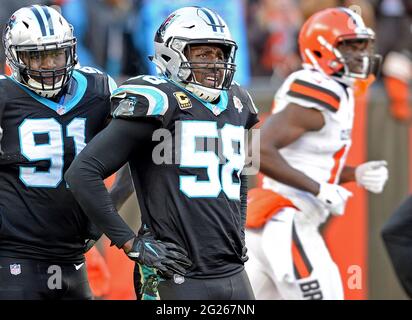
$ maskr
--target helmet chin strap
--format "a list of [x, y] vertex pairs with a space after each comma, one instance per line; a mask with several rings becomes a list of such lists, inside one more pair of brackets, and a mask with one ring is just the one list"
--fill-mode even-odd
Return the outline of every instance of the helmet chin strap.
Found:
[[28, 88], [32, 90], [37, 94], [45, 98], [52, 98], [58, 94], [61, 90], [62, 89], [61, 87], [64, 77], [58, 82], [54, 85], [58, 87], [59, 88], [52, 90], [53, 86], [48, 85], [44, 84], [44, 90], [42, 84], [30, 77], [29, 78], [27, 82], [28, 86]]
[[191, 83], [187, 83], [189, 84], [185, 84], [185, 88], [192, 93], [201, 99], [207, 102], [212, 102], [214, 101], [220, 96], [221, 90], [217, 89], [209, 88], [195, 84]]

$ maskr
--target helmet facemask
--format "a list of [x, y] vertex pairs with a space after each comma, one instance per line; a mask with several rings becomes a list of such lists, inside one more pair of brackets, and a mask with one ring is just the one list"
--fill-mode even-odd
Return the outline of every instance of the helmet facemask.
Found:
[[[236, 68], [235, 57], [237, 46], [233, 40], [226, 24], [220, 16], [210, 9], [198, 7], [185, 7], [174, 12], [163, 22], [156, 33], [154, 44], [155, 48], [155, 54], [152, 59], [161, 74], [182, 85], [189, 91], [201, 99], [208, 102], [216, 101], [222, 91], [230, 88]], [[200, 47], [210, 47], [212, 51], [217, 48], [222, 52], [221, 57], [207, 60], [192, 57], [193, 50]]]
[[49, 98], [56, 97], [68, 83], [71, 78], [73, 70], [77, 63], [76, 46], [76, 39], [73, 33], [73, 27], [66, 21], [62, 15], [53, 8], [45, 6], [34, 5], [29, 7], [24, 7], [18, 10], [11, 16], [3, 34], [3, 44], [7, 63], [11, 69], [13, 78], [18, 82], [42, 97]]
[[12, 69], [18, 72], [21, 83], [27, 86], [41, 96], [49, 98], [57, 95], [70, 79], [74, 68], [76, 64], [75, 47], [76, 43], [75, 38], [62, 44], [54, 44], [35, 46], [9, 46], [9, 54], [11, 57], [10, 62]]
[[341, 40], [338, 43], [335, 50], [335, 55], [337, 56], [338, 60], [344, 67], [336, 74], [339, 76], [358, 79], [367, 79], [372, 73], [376, 76], [379, 71], [381, 59], [380, 55], [374, 53], [374, 39], [370, 38], [350, 38]]
[[234, 61], [236, 48], [236, 44], [227, 44], [200, 42], [187, 44], [184, 50], [185, 61], [182, 62], [180, 68], [182, 74], [186, 74], [190, 75], [181, 81], [188, 84], [205, 87], [207, 89], [216, 90], [220, 91], [229, 89], [233, 79], [236, 68]]

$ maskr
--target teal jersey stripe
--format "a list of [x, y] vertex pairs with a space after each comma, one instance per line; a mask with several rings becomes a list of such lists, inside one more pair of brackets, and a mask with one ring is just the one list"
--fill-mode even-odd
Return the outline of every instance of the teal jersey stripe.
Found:
[[149, 104], [147, 115], [149, 116], [160, 115], [164, 115], [168, 108], [168, 99], [166, 94], [160, 90], [156, 88], [150, 86], [132, 85], [125, 85], [121, 86], [114, 91], [112, 97], [114, 97], [118, 95], [122, 95], [124, 93], [128, 93], [140, 95], [144, 97], [148, 100]]
[[64, 101], [62, 104], [53, 101], [36, 94], [36, 93], [24, 86], [17, 81], [11, 77], [7, 77], [18, 85], [28, 94], [33, 98], [47, 107], [55, 111], [55, 112], [63, 106], [65, 111], [64, 113], [67, 113], [77, 105], [83, 97], [86, 91], [87, 87], [87, 81], [86, 77], [79, 72], [75, 70], [73, 72], [73, 80], [77, 82], [77, 86], [76, 91], [72, 98]]

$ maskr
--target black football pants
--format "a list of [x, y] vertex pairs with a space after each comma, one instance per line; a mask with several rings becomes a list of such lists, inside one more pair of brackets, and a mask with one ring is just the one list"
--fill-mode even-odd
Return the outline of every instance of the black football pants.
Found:
[[[156, 283], [159, 296], [161, 300], [255, 300], [254, 294], [245, 270], [244, 270], [233, 275], [221, 278], [201, 279], [188, 278], [177, 275], [172, 279], [157, 281]], [[145, 282], [139, 269], [138, 264], [136, 264], [134, 276], [136, 295], [140, 299], [142, 296], [141, 288], [145, 286]]]
[[0, 257], [0, 300], [44, 300], [48, 299], [55, 300], [81, 300], [92, 299], [92, 294], [89, 286], [85, 264], [51, 263], [43, 261], [4, 257]]

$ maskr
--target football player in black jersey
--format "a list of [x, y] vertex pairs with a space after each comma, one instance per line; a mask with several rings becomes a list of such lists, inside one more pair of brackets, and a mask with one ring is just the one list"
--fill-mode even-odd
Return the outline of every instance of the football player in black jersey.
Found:
[[3, 133], [1, 142], [0, 173], [0, 299], [91, 299], [84, 260], [84, 253], [93, 241], [100, 237], [101, 233], [89, 220], [77, 203], [63, 178], [64, 173], [75, 157], [92, 137], [105, 127], [110, 111], [110, 95], [117, 85], [110, 77], [92, 68], [74, 69], [77, 63], [76, 42], [71, 25], [55, 10], [46, 6], [23, 7], [12, 15], [5, 29], [3, 43], [8, 64], [13, 72], [11, 76], [0, 76], [0, 123]]
[[381, 233], [385, 246], [399, 281], [409, 298], [412, 299], [412, 196], [409, 196], [395, 211], [386, 222], [383, 227]]
[[[103, 179], [117, 170], [128, 160], [141, 209], [143, 229], [148, 229], [160, 240], [173, 243], [186, 249], [192, 264], [185, 273], [174, 273], [171, 279], [141, 263], [135, 266], [135, 288], [138, 298], [154, 299], [255, 299], [244, 269], [245, 254], [244, 241], [244, 226], [246, 211], [247, 182], [242, 171], [245, 161], [245, 131], [257, 123], [257, 111], [248, 93], [234, 82], [236, 44], [232, 39], [226, 24], [218, 14], [210, 9], [198, 7], [186, 7], [173, 12], [158, 29], [154, 40], [155, 54], [152, 59], [160, 71], [160, 76], [139, 76], [128, 80], [117, 89], [112, 96], [112, 111], [113, 119], [107, 128], [97, 135], [72, 164], [65, 176], [76, 198], [87, 214], [114, 243], [127, 238], [131, 239], [125, 251], [129, 256], [134, 257], [136, 248], [131, 231], [121, 220], [103, 184]], [[114, 147], [117, 152], [111, 153], [106, 150]]]

